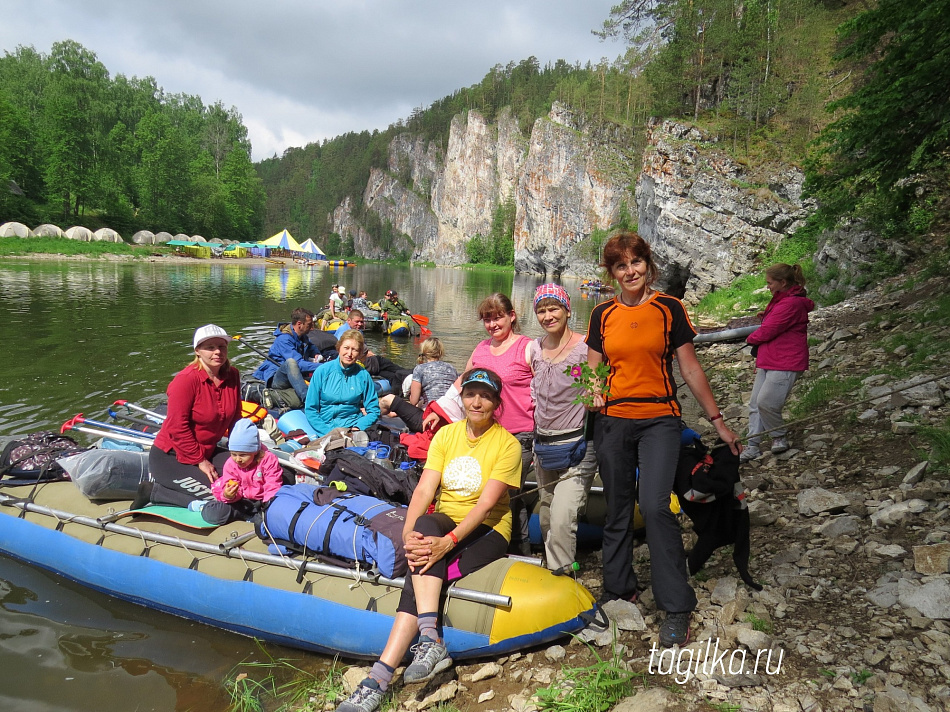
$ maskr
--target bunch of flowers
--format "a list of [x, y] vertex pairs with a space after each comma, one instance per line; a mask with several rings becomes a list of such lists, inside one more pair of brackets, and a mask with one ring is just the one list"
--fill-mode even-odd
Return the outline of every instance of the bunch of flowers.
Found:
[[573, 365], [563, 371], [575, 379], [571, 386], [579, 391], [573, 402], [582, 404], [593, 407], [595, 395], [601, 395], [606, 401], [610, 394], [607, 380], [610, 373], [610, 365], [603, 361], [593, 368], [587, 363]]

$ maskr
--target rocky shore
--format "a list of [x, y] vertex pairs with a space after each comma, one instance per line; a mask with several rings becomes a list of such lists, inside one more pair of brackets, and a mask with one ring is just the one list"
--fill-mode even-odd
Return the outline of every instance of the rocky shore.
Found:
[[[700, 602], [692, 621], [692, 642], [661, 657], [656, 647], [659, 614], [648, 588], [635, 604], [609, 603], [610, 629], [589, 628], [572, 641], [499, 659], [454, 667], [421, 689], [396, 685], [395, 709], [418, 710], [444, 703], [460, 710], [531, 712], [539, 708], [538, 689], [564, 685], [568, 670], [615, 658], [636, 675], [633, 694], [612, 707], [615, 711], [694, 710], [796, 712], [863, 710], [870, 712], [922, 712], [950, 709], [950, 476], [919, 432], [928, 427], [947, 428], [950, 357], [939, 345], [950, 343], [950, 310], [939, 301], [945, 292], [944, 277], [911, 280], [904, 274], [850, 300], [814, 312], [810, 330], [812, 369], [792, 394], [800, 400], [815, 382], [835, 377], [851, 388], [818, 407], [808, 422], [790, 429], [791, 450], [776, 456], [769, 454], [742, 467], [752, 521], [752, 575], [765, 589], [757, 593], [740, 582], [728, 549], [720, 549], [693, 581]], [[716, 345], [701, 352], [726, 417], [742, 431], [753, 375], [752, 356], [733, 345]], [[600, 592], [600, 559], [597, 550], [580, 553], [582, 582], [597, 596]], [[641, 542], [634, 555], [642, 586], [649, 584], [649, 555]], [[361, 680], [367, 669], [351, 668], [345, 677], [350, 686]], [[930, 382], [891, 396], [884, 393], [934, 377]], [[836, 406], [871, 399], [836, 413]], [[687, 548], [695, 537], [684, 522]], [[927, 332], [924, 342], [909, 336]]]

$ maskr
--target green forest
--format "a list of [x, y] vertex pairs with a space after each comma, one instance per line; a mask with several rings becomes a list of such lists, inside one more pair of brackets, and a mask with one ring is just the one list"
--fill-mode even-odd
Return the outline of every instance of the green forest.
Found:
[[33, 226], [49, 221], [64, 228], [78, 223], [94, 229], [108, 225], [127, 238], [140, 229], [241, 240], [256, 240], [262, 237], [265, 193], [250, 158], [250, 145], [241, 114], [218, 103], [206, 106], [198, 96], [166, 93], [152, 78], [112, 77], [93, 52], [73, 41], [55, 42], [48, 55], [24, 46], [0, 58], [0, 186], [17, 185], [13, 191], [0, 190], [1, 220], [17, 220]]
[[[369, 218], [361, 199], [371, 168], [387, 168], [389, 143], [406, 130], [445, 150], [452, 118], [474, 108], [491, 121], [508, 106], [526, 136], [557, 100], [584, 114], [589, 122], [632, 127], [633, 141], [642, 140], [642, 128], [650, 117], [671, 117], [698, 125], [739, 162], [751, 167], [783, 160], [806, 168], [807, 189], [820, 206], [808, 229], [814, 232], [856, 217], [884, 235], [925, 232], [945, 211], [950, 125], [950, 0], [621, 0], [594, 32], [605, 40], [604, 51], [621, 51], [615, 59], [581, 65], [560, 61], [542, 65], [533, 57], [490, 68], [482, 81], [418, 109], [383, 131], [353, 132], [285, 152], [252, 166], [247, 133], [237, 109], [204, 104], [199, 97], [166, 93], [150, 78], [111, 77], [94, 53], [71, 41], [54, 44], [48, 56], [23, 46], [0, 59], [0, 186], [14, 180], [18, 192], [0, 191], [2, 219], [110, 226], [127, 235], [140, 228], [236, 239], [257, 239], [285, 227], [301, 239], [312, 237], [333, 255], [352, 256], [353, 243], [331, 233], [331, 212], [349, 195], [357, 219], [383, 244], [395, 242], [390, 224]], [[467, 251], [473, 262], [511, 263], [510, 206], [500, 206], [490, 235], [477, 237]], [[429, 185], [408, 185], [427, 198]]]

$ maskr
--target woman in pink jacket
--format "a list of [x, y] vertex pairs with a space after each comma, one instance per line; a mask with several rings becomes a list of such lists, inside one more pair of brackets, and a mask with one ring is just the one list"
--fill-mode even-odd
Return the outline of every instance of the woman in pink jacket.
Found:
[[749, 433], [748, 444], [739, 457], [744, 462], [761, 456], [760, 442], [762, 435], [768, 433], [772, 440], [771, 452], [777, 454], [789, 449], [782, 413], [784, 404], [797, 378], [808, 368], [809, 356], [807, 341], [808, 314], [814, 309], [814, 302], [806, 296], [802, 266], [779, 263], [766, 269], [766, 285], [773, 296], [763, 313], [762, 325], [746, 338], [756, 356], [756, 374], [749, 409]]

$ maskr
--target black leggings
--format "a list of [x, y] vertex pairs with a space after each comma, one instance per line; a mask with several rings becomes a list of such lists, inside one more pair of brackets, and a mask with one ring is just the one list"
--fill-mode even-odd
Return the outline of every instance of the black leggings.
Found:
[[[444, 557], [438, 561], [423, 575], [443, 579], [443, 593], [451, 573], [453, 579], [473, 573], [493, 561], [505, 556], [508, 545], [507, 541], [500, 533], [482, 523], [470, 534], [464, 538]], [[444, 536], [458, 525], [450, 518], [442, 512], [422, 515], [417, 521], [414, 530], [424, 536]], [[413, 587], [408, 573], [404, 587], [396, 611], [418, 615]]]
[[394, 394], [390, 408], [406, 425], [412, 433], [418, 433], [423, 431], [423, 410], [413, 405], [404, 399]]
[[[153, 446], [149, 451], [149, 471], [154, 482], [150, 499], [151, 503], [187, 507], [193, 500], [205, 500], [207, 503], [202, 511], [202, 517], [211, 524], [223, 524], [233, 519], [242, 519], [249, 515], [243, 507], [217, 501], [213, 495], [207, 475], [196, 466], [179, 462], [174, 450], [167, 453]], [[224, 465], [229, 457], [229, 451], [217, 448], [210, 460], [219, 474], [223, 472]]]

